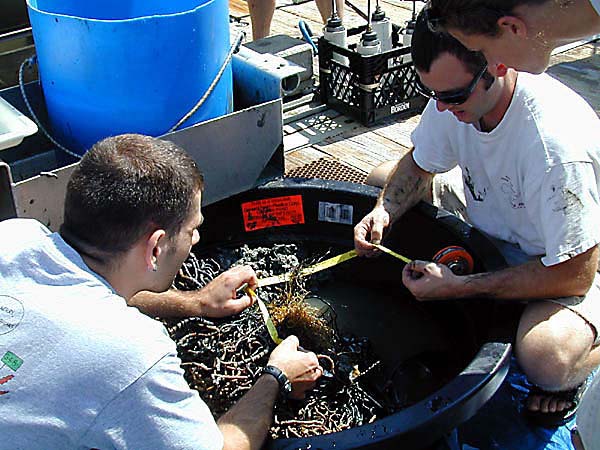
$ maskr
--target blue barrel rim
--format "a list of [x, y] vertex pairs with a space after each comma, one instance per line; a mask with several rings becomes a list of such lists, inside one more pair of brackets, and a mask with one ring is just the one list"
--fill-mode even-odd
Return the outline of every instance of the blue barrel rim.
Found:
[[[207, 0], [202, 4], [190, 9], [183, 11], [172, 13], [146, 15], [132, 18], [116, 19], [101, 19], [85, 17], [47, 11], [37, 8], [37, 0], [26, 0], [27, 8], [40, 14], [50, 15], [69, 19], [80, 20], [102, 23], [128, 22], [132, 22], [157, 18], [175, 17], [192, 13], [200, 9], [213, 3], [218, 0]], [[36, 2], [35, 8], [31, 3]]]
[[[228, 0], [187, 0], [169, 5], [161, 4], [155, 5], [135, 0], [129, 2], [107, 1], [106, 5], [82, 5], [79, 1], [27, 0], [38, 57], [38, 69], [48, 112], [48, 125], [59, 143], [79, 154], [83, 154], [97, 141], [108, 136], [132, 131], [153, 136], [163, 135], [184, 116], [187, 120], [181, 125], [185, 128], [233, 112], [233, 84], [231, 63], [224, 65], [223, 77], [215, 84], [214, 63], [225, 58], [231, 48], [228, 24]], [[220, 34], [219, 42], [210, 44], [197, 33], [203, 26], [216, 27], [214, 33]], [[130, 67], [151, 67], [152, 63], [159, 68], [143, 77], [131, 71]], [[199, 70], [190, 70], [190, 75], [180, 78], [181, 65], [191, 65]], [[161, 39], [163, 49], [158, 56], [149, 50], [157, 46], [156, 37]], [[171, 51], [174, 43], [187, 53]], [[198, 97], [207, 99], [198, 109]], [[70, 37], [64, 36], [64, 29], [70, 30]], [[136, 32], [141, 41], [130, 37]], [[126, 94], [114, 96], [126, 88]], [[186, 117], [193, 106], [193, 116]], [[148, 114], [149, 107], [154, 113]]]

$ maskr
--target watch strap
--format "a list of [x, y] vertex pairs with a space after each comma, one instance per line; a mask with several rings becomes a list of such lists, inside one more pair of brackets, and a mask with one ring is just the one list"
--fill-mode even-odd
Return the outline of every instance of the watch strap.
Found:
[[273, 376], [277, 381], [279, 385], [279, 392], [283, 397], [287, 397], [292, 391], [292, 387], [291, 383], [285, 374], [278, 367], [270, 365], [266, 365], [262, 370], [262, 374], [267, 374]]

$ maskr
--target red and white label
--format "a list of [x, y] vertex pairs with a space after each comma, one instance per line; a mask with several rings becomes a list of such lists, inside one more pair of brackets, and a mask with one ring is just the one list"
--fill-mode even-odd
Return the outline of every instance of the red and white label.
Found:
[[305, 222], [301, 195], [292, 195], [258, 200], [247, 202], [242, 204], [242, 209], [245, 231], [253, 231], [266, 228], [289, 225], [304, 224]]

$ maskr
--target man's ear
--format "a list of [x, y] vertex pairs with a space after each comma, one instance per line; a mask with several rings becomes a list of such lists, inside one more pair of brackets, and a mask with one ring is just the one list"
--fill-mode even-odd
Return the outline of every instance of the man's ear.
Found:
[[155, 229], [150, 235], [147, 239], [145, 245], [145, 253], [144, 251], [145, 264], [148, 271], [158, 271], [158, 260], [163, 250], [160, 245], [162, 239], [165, 239], [166, 232], [162, 229]]
[[497, 20], [497, 24], [502, 34], [507, 33], [509, 34], [507, 35], [516, 37], [523, 38], [527, 37], [527, 26], [523, 20], [515, 16], [502, 16]]
[[499, 63], [495, 65], [493, 70], [488, 69], [491, 73], [497, 77], [504, 77], [508, 71], [508, 67], [505, 64]]

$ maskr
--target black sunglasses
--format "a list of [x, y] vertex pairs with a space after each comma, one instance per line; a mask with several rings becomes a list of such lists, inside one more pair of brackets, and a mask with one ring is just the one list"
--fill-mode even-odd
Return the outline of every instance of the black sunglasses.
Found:
[[425, 21], [429, 30], [434, 33], [444, 32], [445, 18], [441, 16], [435, 14], [429, 5], [422, 10], [422, 14]]
[[449, 18], [453, 18], [453, 22], [462, 16], [470, 16], [471, 20], [474, 20], [478, 17], [495, 18], [499, 18], [506, 15], [513, 15], [515, 14], [504, 9], [496, 8], [484, 5], [478, 2], [474, 2], [472, 5], [455, 11], [449, 16], [440, 15], [438, 11], [428, 3], [421, 12], [429, 30], [434, 33], [447, 32], [447, 23]]
[[466, 102], [473, 92], [477, 84], [487, 71], [487, 62], [474, 77], [470, 83], [466, 88], [439, 92], [435, 92], [424, 85], [418, 77], [416, 81], [416, 90], [423, 96], [451, 105], [459, 105]]

